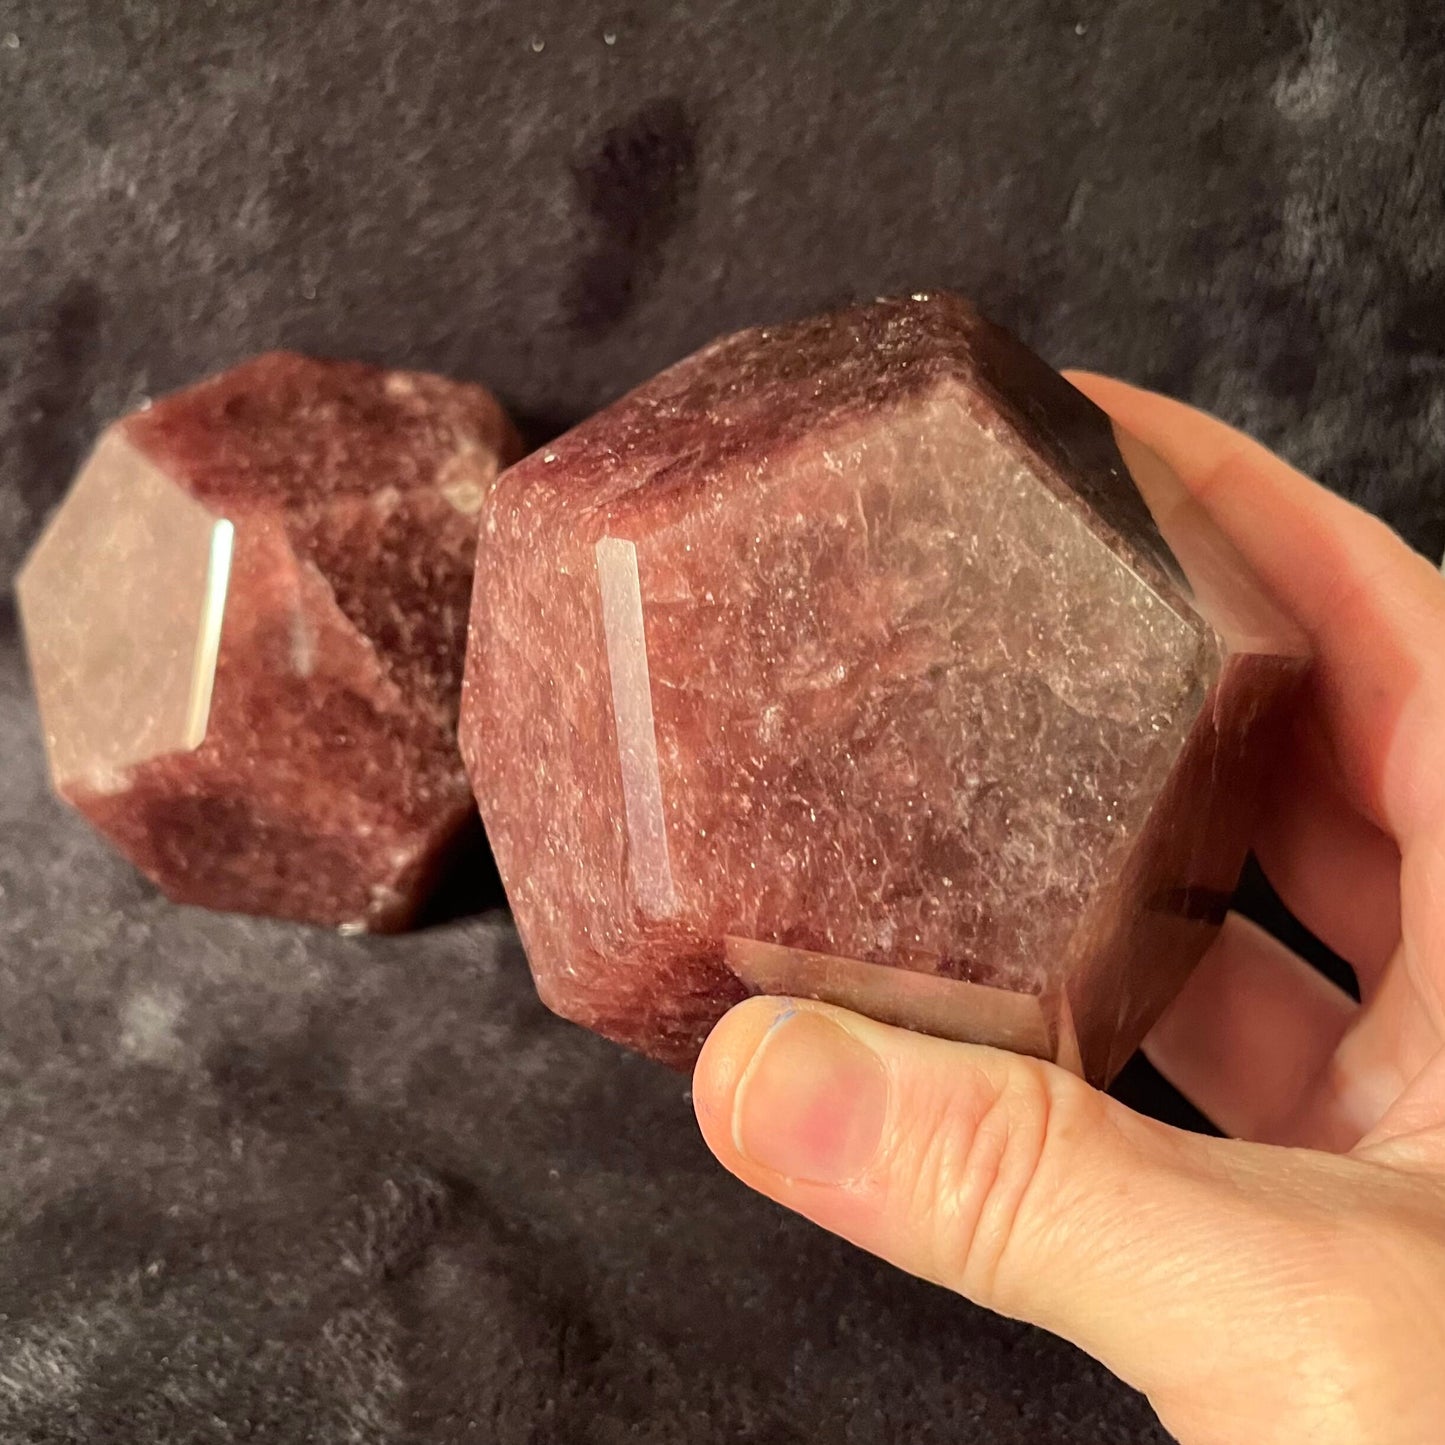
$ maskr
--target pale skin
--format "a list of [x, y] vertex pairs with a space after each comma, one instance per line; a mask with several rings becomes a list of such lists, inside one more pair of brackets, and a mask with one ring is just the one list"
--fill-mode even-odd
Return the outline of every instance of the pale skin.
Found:
[[1234, 916], [1145, 1047], [1152, 1061], [1232, 1138], [1207, 1139], [1146, 1119], [1048, 1063], [903, 1032], [821, 1004], [757, 998], [734, 1009], [713, 1031], [696, 1068], [694, 1095], [701, 1129], [714, 1154], [745, 1183], [903, 1269], [1071, 1339], [1144, 1393], [1181, 1445], [1420, 1445], [1445, 1439], [1445, 578], [1390, 531], [1219, 421], [1183, 405], [1093, 374], [1070, 379], [1172, 465], [1310, 636], [1316, 659], [1285, 765], [1273, 777], [1255, 847], [1264, 869], [1293, 912], [1356, 969], [1363, 1002], [1356, 1003], [1255, 927]]

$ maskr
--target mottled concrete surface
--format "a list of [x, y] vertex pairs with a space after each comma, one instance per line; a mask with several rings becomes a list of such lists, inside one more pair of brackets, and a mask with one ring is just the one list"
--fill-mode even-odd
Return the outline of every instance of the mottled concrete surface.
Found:
[[[1445, 543], [1445, 13], [1427, 0], [1176, 5], [1174, 0], [713, 4], [335, 0], [309, 5], [222, 0], [0, 0], [0, 575], [7, 581], [101, 422], [153, 394], [274, 344], [475, 376], [494, 385], [540, 437], [717, 332], [854, 296], [943, 284], [969, 293], [1056, 361], [1116, 370], [1223, 411], [1386, 517], [1435, 556]], [[1163, 1440], [1144, 1403], [1067, 1347], [902, 1278], [751, 1197], [712, 1165], [694, 1134], [683, 1081], [546, 1016], [480, 861], [455, 895], [471, 916], [408, 939], [352, 939], [169, 908], [48, 797], [12, 614], [0, 610], [0, 1441], [552, 1442], [1127, 1442]], [[1169, 1101], [1136, 1071], [1124, 1086], [1161, 1107]]]

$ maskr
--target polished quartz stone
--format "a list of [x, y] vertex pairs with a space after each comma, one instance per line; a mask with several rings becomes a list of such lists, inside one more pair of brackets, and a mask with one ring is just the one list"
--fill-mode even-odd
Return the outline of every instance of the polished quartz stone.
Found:
[[510, 425], [487, 390], [434, 377], [278, 353], [261, 357], [128, 416], [105, 432], [23, 568], [17, 591], [55, 787], [175, 900], [359, 928], [397, 927], [407, 920], [472, 806], [454, 735], [478, 509], [499, 468], [518, 451]]
[[1304, 644], [1168, 469], [1044, 363], [953, 296], [922, 296], [730, 337], [700, 351], [504, 474], [485, 505], [461, 722], [463, 750], [541, 995], [559, 1013], [674, 1064], [687, 1064], [721, 1011], [753, 991], [833, 1000], [899, 1024], [1048, 1057], [1103, 1083], [1115, 1073], [1193, 967], [1219, 924], [1245, 855], [1259, 778], [1304, 659]]

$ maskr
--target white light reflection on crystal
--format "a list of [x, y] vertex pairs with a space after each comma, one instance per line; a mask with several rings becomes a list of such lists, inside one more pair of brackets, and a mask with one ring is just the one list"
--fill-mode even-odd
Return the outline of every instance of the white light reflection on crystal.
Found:
[[629, 540], [607, 537], [596, 542], [595, 554], [614, 710], [629, 849], [630, 873], [638, 907], [652, 917], [665, 917], [677, 911], [677, 901], [669, 855], [652, 701], [636, 546]]
[[197, 642], [193, 687], [187, 723], [187, 748], [197, 748], [204, 740], [208, 724], [234, 545], [234, 524], [221, 518], [212, 533], [206, 587]]

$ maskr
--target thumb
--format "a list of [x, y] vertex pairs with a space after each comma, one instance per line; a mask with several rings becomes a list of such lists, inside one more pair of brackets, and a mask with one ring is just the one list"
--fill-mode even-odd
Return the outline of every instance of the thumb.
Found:
[[[1350, 1257], [1340, 1230], [1352, 1161], [1189, 1135], [1141, 1117], [1052, 1064], [898, 1030], [826, 1005], [757, 998], [736, 1007], [714, 1030], [697, 1065], [693, 1097], [703, 1135], [720, 1161], [752, 1187], [904, 1269], [1073, 1340], [1149, 1396], [1168, 1424], [1177, 1429], [1181, 1409], [1190, 1415], [1188, 1439], [1215, 1438], [1198, 1413], [1219, 1411], [1221, 1440], [1244, 1413], [1259, 1425], [1263, 1396], [1289, 1409], [1279, 1376], [1301, 1352], [1311, 1351], [1312, 1371], [1353, 1348], [1349, 1334], [1324, 1339], [1332, 1324], [1300, 1327], [1300, 1308], [1350, 1288], [1333, 1276]], [[1273, 1339], [1290, 1358], [1270, 1354]]]

